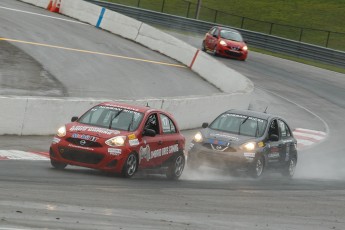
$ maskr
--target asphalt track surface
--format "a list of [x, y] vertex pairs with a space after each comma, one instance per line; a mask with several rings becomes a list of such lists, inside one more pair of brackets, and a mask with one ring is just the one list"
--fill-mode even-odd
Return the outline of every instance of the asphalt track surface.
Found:
[[[290, 229], [345, 229], [345, 170], [343, 166], [345, 162], [344, 134], [344, 121], [345, 75], [264, 55], [252, 53], [246, 62], [217, 58], [250, 78], [256, 85], [255, 97], [251, 106], [259, 111], [269, 105], [269, 111], [284, 115], [293, 126], [328, 132], [328, 138], [323, 142], [311, 148], [300, 151], [296, 177], [292, 180], [285, 180], [278, 174], [270, 173], [260, 180], [255, 180], [242, 176], [233, 178], [222, 172], [205, 168], [201, 171], [195, 172], [186, 169], [180, 181], [173, 182], [159, 176], [140, 174], [129, 180], [93, 170], [75, 167], [69, 167], [63, 171], [52, 170], [48, 161], [0, 161], [0, 229]], [[0, 149], [15, 149], [29, 151], [47, 151], [52, 137], [24, 137], [2, 136], [0, 140]], [[196, 45], [200, 44], [200, 38], [176, 35]], [[190, 139], [195, 131], [187, 131], [183, 133]]]
[[[8, 0], [0, 0], [0, 38], [11, 39], [10, 45], [6, 41], [0, 41], [0, 46], [3, 53], [0, 63], [5, 63], [6, 68], [2, 72], [0, 80], [0, 95], [13, 95], [82, 97], [114, 99], [127, 99], [199, 95], [208, 95], [214, 93], [220, 93], [218, 89], [208, 83], [184, 66], [172, 59], [153, 51], [133, 42], [96, 28], [90, 25], [81, 23], [77, 21], [18, 1]], [[13, 48], [13, 44], [25, 53]]]

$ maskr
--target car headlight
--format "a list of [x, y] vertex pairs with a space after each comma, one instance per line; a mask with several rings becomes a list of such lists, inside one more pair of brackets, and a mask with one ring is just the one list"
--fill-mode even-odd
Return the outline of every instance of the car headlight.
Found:
[[194, 139], [195, 142], [202, 142], [203, 140], [202, 134], [199, 132], [195, 134]]
[[67, 127], [63, 126], [59, 128], [57, 132], [57, 136], [60, 137], [64, 137], [66, 134], [66, 128]]
[[252, 151], [255, 150], [257, 145], [256, 142], [250, 142], [243, 144], [241, 147], [241, 149], [248, 151]]
[[222, 40], [218, 43], [223, 46], [227, 46], [227, 43], [223, 40]]
[[125, 144], [126, 136], [117, 136], [115, 137], [114, 137], [110, 139], [108, 139], [105, 143], [108, 145], [113, 147], [118, 146], [124, 146]]
[[246, 47], [245, 45], [242, 49], [243, 51], [247, 51], [248, 49], [247, 45]]

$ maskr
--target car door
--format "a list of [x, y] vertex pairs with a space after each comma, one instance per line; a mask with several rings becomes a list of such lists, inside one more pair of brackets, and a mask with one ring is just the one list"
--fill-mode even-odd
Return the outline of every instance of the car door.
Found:
[[150, 136], [143, 135], [142, 139], [142, 143], [143, 143], [139, 150], [139, 164], [140, 168], [145, 168], [152, 167], [156, 166], [155, 159], [157, 156], [157, 150], [158, 152], [160, 148], [161, 150], [162, 137], [160, 133], [160, 129], [159, 125], [158, 114], [156, 113], [152, 113], [148, 115], [143, 129], [143, 134], [145, 131], [145, 129], [149, 129], [154, 130], [156, 134], [154, 137]]
[[[219, 31], [217, 27], [213, 27], [209, 32], [207, 35], [207, 38], [205, 44], [207, 48], [208, 49], [213, 50], [216, 44], [217, 44], [218, 36]], [[217, 36], [217, 38], [216, 38], [213, 36]]]
[[279, 119], [278, 118], [278, 123], [280, 135], [282, 142], [282, 146], [280, 156], [280, 163], [282, 164], [286, 164], [286, 162], [290, 159], [293, 148], [294, 150], [295, 141], [291, 134], [291, 132], [288, 126], [283, 120]]
[[268, 149], [267, 158], [268, 164], [272, 166], [277, 165], [280, 163], [281, 155], [283, 151], [284, 150], [282, 150], [284, 146], [280, 136], [280, 133], [277, 119], [272, 119], [274, 120], [271, 120], [268, 133], [268, 137], [269, 141], [267, 142], [268, 144]]
[[161, 126], [161, 130], [162, 142], [160, 146], [161, 146], [161, 153], [160, 157], [156, 158], [156, 164], [159, 165], [163, 164], [163, 163], [171, 157], [174, 153], [179, 151], [179, 148], [182, 143], [181, 137], [177, 130], [176, 126], [170, 117], [166, 114], [160, 113], [159, 116]]

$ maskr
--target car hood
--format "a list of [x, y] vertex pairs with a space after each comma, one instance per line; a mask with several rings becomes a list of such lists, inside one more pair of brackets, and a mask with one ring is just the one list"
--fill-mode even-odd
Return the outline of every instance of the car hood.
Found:
[[256, 139], [255, 137], [252, 137], [235, 134], [231, 133], [223, 132], [207, 128], [201, 131], [204, 139], [204, 142], [214, 143], [219, 141], [220, 145], [223, 141], [225, 146], [226, 144], [230, 142], [234, 145], [240, 145], [249, 141]]
[[82, 124], [77, 122], [73, 122], [66, 125], [66, 131], [71, 134], [81, 134], [88, 135], [101, 138], [108, 139], [115, 136], [127, 135], [130, 132], [125, 131], [113, 130], [105, 128], [94, 126]]

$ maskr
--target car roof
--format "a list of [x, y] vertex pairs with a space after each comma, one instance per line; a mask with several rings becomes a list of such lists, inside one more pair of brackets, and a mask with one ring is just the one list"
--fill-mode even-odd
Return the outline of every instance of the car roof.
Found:
[[268, 120], [275, 117], [278, 118], [282, 119], [281, 117], [271, 114], [263, 112], [261, 112], [250, 110], [244, 110], [232, 109], [225, 112], [230, 113], [231, 113], [243, 115], [248, 116], [259, 118], [264, 120]]
[[219, 26], [217, 27], [221, 30], [226, 30], [235, 32], [240, 33], [238, 30], [226, 27]]
[[143, 113], [145, 113], [151, 110], [152, 111], [158, 111], [165, 112], [158, 109], [155, 109], [151, 108], [148, 106], [136, 105], [124, 103], [118, 102], [105, 102], [98, 105], [101, 106], [109, 106], [122, 108], [132, 110]]

